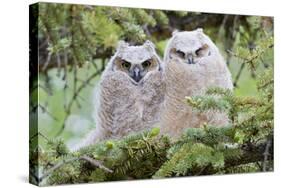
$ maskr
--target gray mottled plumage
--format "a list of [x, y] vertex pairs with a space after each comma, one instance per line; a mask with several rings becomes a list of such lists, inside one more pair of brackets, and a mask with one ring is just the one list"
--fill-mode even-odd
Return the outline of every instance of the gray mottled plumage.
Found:
[[167, 133], [175, 137], [180, 135], [184, 129], [191, 127], [198, 127], [206, 122], [213, 125], [222, 126], [228, 124], [228, 119], [226, 114], [214, 111], [209, 111], [205, 113], [199, 113], [194, 111], [185, 101], [185, 96], [194, 96], [204, 94], [204, 91], [209, 87], [215, 86], [225, 88], [232, 89], [233, 87], [230, 73], [226, 64], [218, 49], [212, 41], [203, 32], [201, 28], [193, 31], [175, 32], [169, 41], [166, 48], [164, 60], [164, 78], [166, 86], [166, 91], [163, 114], [161, 115], [162, 119], [160, 125], [163, 133]]
[[92, 131], [80, 146], [84, 146], [108, 139], [117, 139], [127, 135], [130, 133], [141, 131], [148, 129], [155, 125], [160, 119], [160, 111], [163, 98], [164, 86], [162, 80], [162, 74], [163, 70], [160, 58], [156, 54], [154, 45], [150, 41], [146, 41], [142, 46], [130, 46], [129, 44], [122, 41], [119, 45], [115, 54], [111, 59], [101, 77], [99, 85], [96, 99], [94, 102], [96, 105], [96, 116], [95, 114], [96, 129]]

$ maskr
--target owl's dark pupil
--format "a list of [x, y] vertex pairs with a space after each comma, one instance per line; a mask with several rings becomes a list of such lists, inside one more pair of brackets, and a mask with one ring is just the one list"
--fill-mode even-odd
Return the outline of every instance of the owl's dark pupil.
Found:
[[130, 68], [131, 64], [128, 62], [123, 62], [122, 65], [124, 68]]
[[151, 64], [151, 62], [150, 61], [146, 61], [142, 63], [143, 67], [146, 68], [150, 66]]

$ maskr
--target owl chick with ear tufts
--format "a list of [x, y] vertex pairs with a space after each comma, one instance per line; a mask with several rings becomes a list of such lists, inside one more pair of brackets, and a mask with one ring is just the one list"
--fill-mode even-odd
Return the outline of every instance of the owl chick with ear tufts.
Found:
[[138, 132], [153, 127], [160, 119], [160, 111], [164, 96], [164, 87], [162, 77], [163, 70], [162, 63], [155, 50], [153, 43], [147, 40], [142, 46], [131, 46], [122, 40], [119, 44], [116, 52], [107, 65], [101, 77], [96, 99], [94, 102], [96, 105], [96, 113], [95, 115], [96, 129], [88, 135], [80, 147], [89, 145], [107, 139], [117, 139], [127, 135], [133, 132]]
[[228, 124], [228, 116], [224, 113], [213, 111], [209, 111], [205, 113], [200, 113], [195, 111], [186, 103], [185, 98], [187, 96], [191, 96], [202, 95], [210, 87], [219, 87], [231, 89], [233, 88], [231, 77], [231, 75], [225, 62], [216, 45], [212, 42], [208, 36], [204, 34], [202, 29], [198, 29], [193, 31], [174, 32], [166, 47], [164, 58], [164, 78], [166, 86], [166, 91], [163, 114], [161, 115], [162, 119], [160, 124], [163, 133], [167, 133], [174, 137], [178, 137], [184, 129], [192, 127], [200, 127], [202, 124], [207, 123], [211, 125], [223, 126]]

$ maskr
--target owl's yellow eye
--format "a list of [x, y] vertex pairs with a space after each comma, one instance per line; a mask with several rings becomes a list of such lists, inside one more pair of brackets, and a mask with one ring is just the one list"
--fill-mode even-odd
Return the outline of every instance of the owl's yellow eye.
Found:
[[126, 69], [129, 69], [131, 67], [131, 63], [127, 62], [128, 61], [123, 61], [122, 63], [122, 67]]
[[152, 63], [148, 60], [144, 61], [142, 64], [143, 68], [148, 68], [151, 64]]

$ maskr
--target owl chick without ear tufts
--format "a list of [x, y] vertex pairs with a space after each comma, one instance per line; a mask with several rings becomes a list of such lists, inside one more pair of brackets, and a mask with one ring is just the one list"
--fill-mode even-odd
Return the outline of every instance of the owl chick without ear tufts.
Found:
[[184, 129], [191, 127], [198, 127], [203, 124], [207, 123], [212, 125], [223, 126], [228, 124], [228, 118], [226, 114], [221, 112], [211, 111], [204, 113], [195, 112], [191, 107], [186, 104], [185, 99], [186, 96], [191, 96], [202, 95], [210, 87], [219, 87], [231, 89], [233, 88], [231, 77], [231, 75], [224, 60], [215, 44], [211, 41], [209, 37], [204, 34], [202, 29], [198, 29], [193, 31], [174, 32], [172, 37], [169, 41], [166, 48], [164, 58], [164, 78], [166, 86], [166, 92], [164, 104], [164, 113], [161, 115], [162, 119], [160, 124], [163, 133], [167, 133], [175, 137], [180, 135]]
[[160, 111], [164, 96], [164, 86], [162, 78], [163, 69], [162, 67], [162, 63], [155, 50], [153, 43], [147, 40], [142, 46], [130, 46], [127, 42], [120, 41], [116, 53], [111, 59], [102, 75], [98, 89], [97, 96], [94, 102], [96, 106], [95, 120], [96, 124], [96, 129], [92, 131], [80, 146], [80, 147], [96, 143], [96, 142], [108, 139], [117, 139], [127, 135], [133, 132], [138, 132], [153, 127], [160, 119]]

